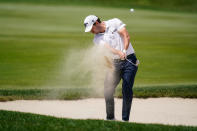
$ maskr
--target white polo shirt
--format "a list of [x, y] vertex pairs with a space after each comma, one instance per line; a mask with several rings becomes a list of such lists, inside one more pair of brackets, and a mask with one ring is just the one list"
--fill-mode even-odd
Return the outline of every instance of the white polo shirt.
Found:
[[[108, 44], [113, 48], [117, 50], [123, 51], [124, 49], [124, 41], [123, 39], [118, 32], [121, 29], [126, 26], [122, 21], [117, 18], [114, 18], [107, 21], [104, 21], [106, 26], [106, 29], [104, 33], [95, 34], [93, 42], [98, 45], [103, 45], [107, 43]], [[130, 42], [128, 49], [127, 50], [127, 55], [131, 54], [135, 52]], [[119, 55], [117, 55], [113, 54], [113, 59], [118, 59], [120, 58]]]

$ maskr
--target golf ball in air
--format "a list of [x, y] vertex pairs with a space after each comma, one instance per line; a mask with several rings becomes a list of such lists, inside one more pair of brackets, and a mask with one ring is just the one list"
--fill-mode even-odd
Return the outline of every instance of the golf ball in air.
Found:
[[134, 12], [134, 9], [132, 8], [131, 7], [130, 12]]

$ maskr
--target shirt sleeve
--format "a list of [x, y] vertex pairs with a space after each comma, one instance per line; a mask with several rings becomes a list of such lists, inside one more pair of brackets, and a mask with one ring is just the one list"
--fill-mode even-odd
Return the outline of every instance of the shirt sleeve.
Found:
[[123, 23], [120, 19], [116, 18], [113, 19], [114, 22], [114, 26], [117, 30], [118, 31], [122, 29], [122, 28], [126, 26], [127, 25]]

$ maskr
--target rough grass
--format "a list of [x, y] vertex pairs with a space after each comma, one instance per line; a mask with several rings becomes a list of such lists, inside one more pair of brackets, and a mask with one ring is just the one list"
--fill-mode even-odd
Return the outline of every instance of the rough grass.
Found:
[[79, 131], [77, 130], [84, 131], [99, 131], [103, 130], [112, 131], [126, 131], [130, 130], [151, 131], [193, 131], [197, 130], [197, 127], [185, 126], [175, 126], [156, 124], [143, 124], [135, 123], [119, 122], [115, 121], [95, 120], [91, 119], [85, 120], [78, 120], [62, 118], [57, 118], [48, 116], [32, 114], [28, 113], [24, 113], [8, 111], [0, 110], [0, 130], [7, 131], [12, 131], [10, 130], [19, 131], [27, 131], [25, 130], [32, 131], [50, 130], [61, 131]]
[[[34, 99], [38, 100], [49, 99], [54, 99], [71, 100], [89, 98], [98, 98], [103, 97], [103, 93], [102, 92], [98, 93], [98, 92], [91, 88], [61, 88], [57, 89], [0, 89], [0, 101], [4, 101], [19, 100], [23, 99], [30, 100]], [[191, 98], [197, 98], [197, 85], [162, 85], [164, 86], [158, 85], [160, 86], [148, 86], [136, 87], [133, 89], [135, 98], [148, 98], [153, 97], [151, 98], [160, 97], [170, 97]], [[120, 87], [118, 87], [115, 94], [115, 97], [122, 98], [122, 92]]]
[[[137, 87], [133, 89], [134, 95], [134, 97], [139, 98], [148, 98], [153, 97], [151, 98], [162, 97], [173, 97], [190, 98], [197, 98], [197, 85], [156, 85], [154, 86], [145, 86]], [[122, 97], [121, 88], [118, 88], [117, 95], [117, 97]]]
[[7, 89], [9, 90], [4, 89], [0, 90], [0, 101], [21, 100], [19, 99], [23, 99], [30, 100], [34, 99], [38, 100], [45, 99], [56, 99], [71, 100], [87, 98], [95, 96], [96, 98], [97, 95], [98, 98], [98, 95], [95, 94], [97, 93], [92, 94], [93, 92], [93, 90], [86, 88], [63, 88], [61, 89], [20, 89], [22, 90], [18, 89], [15, 90], [11, 89]]

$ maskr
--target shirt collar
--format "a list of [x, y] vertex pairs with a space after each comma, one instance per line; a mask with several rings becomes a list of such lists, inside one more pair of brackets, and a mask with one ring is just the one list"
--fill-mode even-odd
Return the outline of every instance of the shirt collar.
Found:
[[102, 21], [104, 22], [106, 27], [105, 32], [101, 33], [97, 33], [100, 34], [104, 34], [108, 31], [109, 27], [109, 25], [107, 21]]

